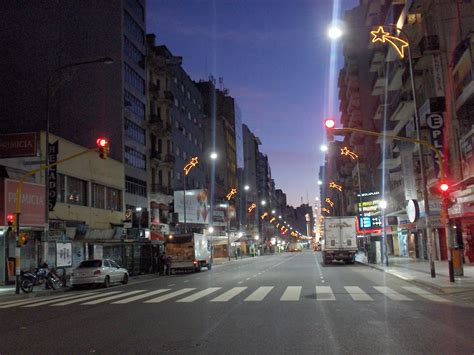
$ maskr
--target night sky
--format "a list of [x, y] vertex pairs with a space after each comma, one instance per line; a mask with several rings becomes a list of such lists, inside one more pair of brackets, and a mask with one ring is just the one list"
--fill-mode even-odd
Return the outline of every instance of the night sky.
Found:
[[[301, 198], [313, 202], [317, 192], [317, 172], [323, 161], [323, 155], [319, 148], [323, 140], [322, 121], [330, 111], [338, 113], [338, 101], [328, 108], [328, 93], [330, 42], [326, 35], [332, 16], [333, 0], [147, 0], [147, 32], [157, 34], [157, 44], [165, 44], [175, 55], [183, 57], [183, 66], [193, 80], [206, 79], [212, 74], [216, 78], [223, 77], [225, 87], [236, 100], [242, 111], [242, 119], [262, 141], [261, 151], [269, 156], [272, 174], [277, 186], [287, 193], [288, 203], [294, 206], [301, 204]], [[341, 12], [357, 5], [359, 0], [341, 0]], [[339, 47], [337, 53], [339, 60], [336, 75], [341, 64], [341, 52]]]

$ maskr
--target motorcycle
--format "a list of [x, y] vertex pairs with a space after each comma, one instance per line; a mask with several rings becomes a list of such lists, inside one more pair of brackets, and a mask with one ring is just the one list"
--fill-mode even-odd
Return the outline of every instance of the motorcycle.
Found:
[[21, 272], [21, 276], [20, 287], [23, 291], [23, 292], [28, 293], [32, 292], [34, 286], [45, 284], [49, 288], [55, 290], [63, 286], [61, 279], [57, 276], [55, 272], [50, 272], [48, 268], [44, 268], [40, 267], [35, 269], [35, 271], [25, 272]]

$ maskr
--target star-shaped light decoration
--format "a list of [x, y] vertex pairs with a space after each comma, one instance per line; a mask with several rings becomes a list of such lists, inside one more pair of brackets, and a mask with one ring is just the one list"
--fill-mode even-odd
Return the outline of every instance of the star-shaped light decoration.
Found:
[[325, 203], [326, 201], [332, 208], [334, 206], [334, 202], [332, 202], [332, 201], [329, 197], [325, 199]]
[[268, 216], [268, 212], [264, 212], [261, 216], [260, 218], [263, 220]]
[[187, 176], [192, 168], [198, 165], [199, 161], [198, 157], [192, 157], [191, 161], [185, 166], [183, 170], [184, 170], [186, 176]]
[[350, 156], [350, 158], [354, 160], [358, 158], [358, 156], [355, 152], [351, 151], [348, 147], [344, 147], [342, 148], [341, 149], [341, 155]]
[[329, 187], [332, 188], [336, 189], [340, 191], [342, 191], [342, 186], [337, 184], [333, 181], [331, 183], [330, 181]]
[[272, 219], [271, 218], [269, 222], [272, 223], [274, 222], [276, 218], [274, 216]]
[[248, 207], [248, 213], [251, 213], [253, 209], [257, 208], [256, 207], [256, 205], [257, 204], [253, 203]]
[[230, 192], [226, 195], [227, 200], [229, 200], [237, 193], [237, 189], [236, 188], [232, 188]]
[[372, 43], [380, 42], [383, 43], [389, 43], [396, 51], [399, 54], [400, 58], [404, 58], [405, 52], [404, 54], [404, 49], [408, 47], [409, 43], [396, 36], [391, 35], [389, 32], [385, 32], [383, 26], [379, 26], [378, 29], [370, 32], [372, 36]]
[[324, 212], [329, 213], [330, 213], [329, 209], [325, 208], [320, 209]]

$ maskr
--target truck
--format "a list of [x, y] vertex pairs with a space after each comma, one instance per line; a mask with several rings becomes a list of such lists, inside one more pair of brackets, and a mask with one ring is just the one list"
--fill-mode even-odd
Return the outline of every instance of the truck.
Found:
[[328, 264], [335, 260], [344, 262], [352, 265], [355, 261], [355, 256], [357, 252], [356, 233], [356, 217], [346, 216], [342, 216], [340, 217], [326, 217], [324, 220], [324, 233], [322, 243], [322, 255], [324, 264]]
[[169, 258], [171, 256], [171, 272], [182, 271], [201, 272], [202, 267], [206, 267], [210, 271], [212, 267], [212, 245], [205, 235], [196, 233], [191, 234], [175, 235], [172, 237], [167, 239], [165, 246], [165, 251]]

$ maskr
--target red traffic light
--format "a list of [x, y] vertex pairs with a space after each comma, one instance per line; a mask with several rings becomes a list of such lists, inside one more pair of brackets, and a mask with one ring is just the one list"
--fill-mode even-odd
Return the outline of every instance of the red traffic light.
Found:
[[98, 138], [96, 142], [97, 146], [102, 147], [106, 147], [108, 144], [108, 140], [105, 138]]
[[7, 217], [7, 221], [9, 222], [13, 222], [14, 220], [14, 215], [12, 214], [8, 214]]
[[449, 189], [449, 185], [446, 183], [442, 183], [439, 187], [442, 192], [447, 192]]
[[327, 119], [326, 119], [324, 123], [326, 128], [331, 129], [335, 127], [336, 123], [334, 119], [330, 118], [329, 118]]

